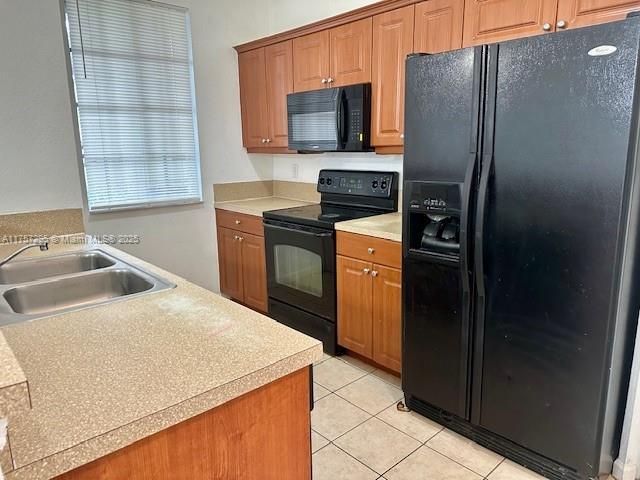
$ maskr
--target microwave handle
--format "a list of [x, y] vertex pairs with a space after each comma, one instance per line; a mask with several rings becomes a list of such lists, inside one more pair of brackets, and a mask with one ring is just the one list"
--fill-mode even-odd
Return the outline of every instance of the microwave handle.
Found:
[[345, 110], [346, 96], [344, 88], [339, 88], [337, 105], [336, 114], [337, 136], [338, 143], [342, 147], [346, 140], [345, 138], [346, 134], [346, 125]]

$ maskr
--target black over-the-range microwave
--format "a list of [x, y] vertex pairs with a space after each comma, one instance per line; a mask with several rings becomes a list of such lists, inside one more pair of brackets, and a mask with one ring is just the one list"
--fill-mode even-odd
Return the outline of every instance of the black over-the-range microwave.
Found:
[[288, 124], [288, 149], [305, 152], [321, 152], [332, 151], [355, 152], [370, 151], [371, 84], [362, 84], [289, 94], [287, 98]]

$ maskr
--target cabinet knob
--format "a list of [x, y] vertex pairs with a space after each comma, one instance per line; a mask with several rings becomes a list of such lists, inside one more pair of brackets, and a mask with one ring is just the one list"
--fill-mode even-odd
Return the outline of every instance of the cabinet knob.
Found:
[[374, 270], [374, 271], [371, 272], [371, 276], [373, 277], [377, 277], [378, 276], [378, 272]]
[[373, 254], [375, 253], [375, 249], [370, 247], [370, 248], [367, 249], [367, 251], [369, 254]]
[[266, 139], [264, 137], [262, 140], [261, 138], [261, 143], [265, 144], [266, 143]]
[[238, 241], [240, 237], [237, 235], [234, 236], [234, 241]]
[[334, 81], [335, 80], [331, 77], [330, 76], [327, 80], [328, 83], [333, 83]]
[[404, 139], [405, 137], [404, 133], [401, 133], [400, 136], [401, 139]]
[[241, 220], [236, 219], [235, 222], [236, 225], [240, 225], [241, 224]]
[[238, 238], [239, 242], [242, 242], [244, 239], [244, 237], [240, 236]]
[[322, 78], [321, 83], [323, 84], [325, 84], [329, 81], [325, 78]]
[[368, 268], [364, 268], [363, 271], [364, 274], [366, 275], [370, 273], [370, 269]]
[[568, 25], [568, 23], [564, 20], [559, 20], [556, 25], [558, 29], [565, 29]]
[[267, 144], [271, 143], [272, 140], [269, 138], [267, 138], [266, 141]]
[[544, 23], [542, 27], [543, 30], [546, 31], [550, 31], [552, 27], [550, 23]]

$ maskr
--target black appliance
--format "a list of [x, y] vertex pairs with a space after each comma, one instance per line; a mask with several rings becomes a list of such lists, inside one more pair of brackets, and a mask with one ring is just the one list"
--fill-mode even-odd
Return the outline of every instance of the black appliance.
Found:
[[351, 152], [370, 151], [370, 141], [371, 86], [369, 83], [289, 94], [287, 98], [288, 126], [288, 149], [306, 152], [340, 151]]
[[398, 174], [391, 172], [374, 172], [335, 170], [321, 170], [316, 188], [321, 194], [321, 203], [300, 207], [264, 212], [264, 223], [269, 304], [269, 315], [278, 321], [322, 341], [325, 352], [334, 355], [338, 352], [336, 324], [336, 268], [335, 223], [396, 211], [398, 195]]
[[403, 222], [403, 292], [404, 300], [403, 387], [409, 407], [552, 479], [587, 479], [609, 472], [618, 449], [639, 301], [637, 245], [640, 186], [638, 167], [638, 73], [640, 17], [623, 21], [433, 55], [412, 55], [407, 60]]

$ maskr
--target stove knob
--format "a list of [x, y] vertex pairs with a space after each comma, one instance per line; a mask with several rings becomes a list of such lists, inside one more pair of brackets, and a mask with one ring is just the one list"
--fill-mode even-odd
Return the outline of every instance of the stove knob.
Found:
[[373, 180], [372, 183], [372, 188], [375, 189], [378, 187], [378, 182], [377, 180]]
[[384, 180], [383, 180], [380, 185], [382, 190], [385, 190], [387, 187], [387, 182]]
[[319, 182], [322, 186], [323, 185], [325, 184], [325, 180], [322, 176], [319, 180]]
[[326, 184], [330, 186], [331, 184], [332, 186], [332, 180], [333, 179], [329, 178], [326, 180]]

